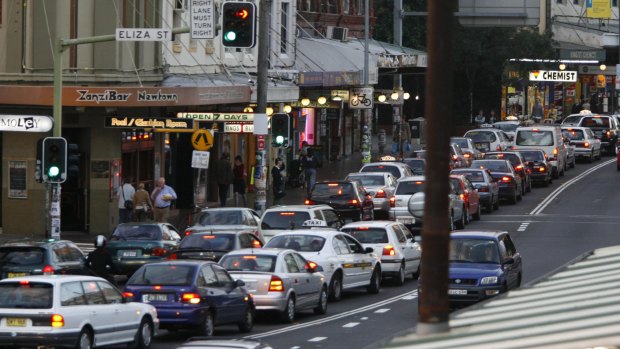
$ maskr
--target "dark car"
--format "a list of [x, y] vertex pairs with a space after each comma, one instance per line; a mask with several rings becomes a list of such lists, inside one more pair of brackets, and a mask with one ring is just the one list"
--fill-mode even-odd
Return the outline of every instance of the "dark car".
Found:
[[499, 208], [499, 189], [498, 182], [494, 179], [489, 171], [484, 169], [467, 168], [465, 169], [453, 169], [450, 174], [465, 175], [470, 181], [476, 190], [477, 190], [480, 197], [480, 205], [485, 208], [486, 213], [490, 213]]
[[181, 238], [176, 229], [171, 225], [167, 223], [124, 223], [118, 225], [109, 239], [107, 246], [112, 256], [114, 267], [118, 273], [130, 276], [139, 268], [145, 264], [159, 261], [165, 258], [171, 252], [176, 250], [180, 243]]
[[521, 285], [522, 277], [522, 261], [521, 257], [508, 233], [504, 231], [461, 231], [451, 233], [450, 242], [449, 286], [448, 293], [450, 305], [455, 306], [472, 304], [506, 292]]
[[374, 206], [372, 198], [359, 181], [325, 181], [321, 182], [317, 182], [305, 203], [306, 205], [325, 204], [331, 207], [344, 219], [352, 219], [353, 221], [364, 220], [374, 220]]
[[73, 274], [77, 275], [90, 275], [90, 272], [85, 263], [85, 257], [82, 251], [73, 242], [64, 240], [43, 240], [45, 241], [15, 242], [6, 243], [0, 246], [0, 279], [19, 277], [30, 275]]
[[524, 159], [526, 166], [530, 171], [530, 177], [533, 183], [539, 183], [545, 186], [549, 185], [552, 181], [552, 166], [548, 163], [547, 158], [543, 150], [522, 150], [518, 150], [518, 151]]
[[472, 168], [488, 169], [490, 172], [492, 177], [498, 182], [500, 199], [505, 199], [513, 204], [522, 199], [522, 181], [520, 176], [515, 171], [509, 160], [500, 160], [492, 159], [490, 160], [475, 160], [472, 164]]
[[618, 145], [618, 126], [616, 123], [616, 117], [605, 115], [587, 115], [580, 119], [579, 126], [590, 128], [601, 142], [601, 149], [611, 154], [615, 154], [617, 143]]
[[187, 328], [198, 331], [201, 335], [212, 336], [216, 325], [236, 324], [241, 332], [250, 332], [254, 323], [255, 307], [251, 296], [243, 287], [245, 283], [239, 280], [235, 281], [224, 268], [211, 261], [203, 261], [187, 260], [155, 263], [141, 266], [127, 282], [124, 289], [124, 295], [127, 300], [147, 303], [155, 307], [160, 321], [160, 328], [167, 329]]
[[185, 237], [181, 242], [178, 249], [169, 255], [167, 259], [192, 259], [211, 260], [216, 262], [220, 260], [222, 256], [231, 251], [246, 248], [261, 248], [264, 243], [255, 235], [251, 233], [243, 231], [235, 232], [227, 231], [215, 232], [211, 232], [195, 233]]
[[523, 183], [522, 193], [524, 196], [526, 192], [531, 192], [532, 186], [530, 175], [530, 172], [526, 165], [524, 160], [521, 155], [518, 151], [504, 151], [500, 152], [489, 152], [484, 155], [482, 159], [504, 159], [509, 160], [515, 170], [521, 178]]

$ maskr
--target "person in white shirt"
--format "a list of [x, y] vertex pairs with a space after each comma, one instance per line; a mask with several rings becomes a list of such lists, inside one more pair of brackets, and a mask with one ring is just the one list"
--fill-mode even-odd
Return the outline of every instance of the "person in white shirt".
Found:
[[[119, 222], [120, 223], [124, 223], [131, 222], [132, 218], [133, 206], [133, 201], [132, 200], [135, 193], [135, 188], [131, 185], [132, 178], [127, 176], [124, 180], [121, 186], [118, 191]], [[130, 206], [129, 202], [132, 203]]]

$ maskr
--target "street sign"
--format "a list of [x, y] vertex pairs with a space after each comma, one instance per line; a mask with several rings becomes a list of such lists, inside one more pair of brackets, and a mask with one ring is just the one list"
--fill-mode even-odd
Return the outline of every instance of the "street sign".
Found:
[[192, 39], [214, 39], [214, 30], [215, 26], [214, 19], [214, 4], [213, 0], [190, 0], [190, 35]]
[[224, 132], [227, 133], [253, 133], [254, 131], [254, 125], [249, 123], [239, 124], [241, 123], [232, 124], [234, 123], [225, 123], [224, 126]]
[[53, 120], [50, 116], [32, 115], [0, 115], [0, 131], [29, 132], [49, 132], [53, 127]]
[[194, 150], [192, 153], [192, 162], [191, 167], [193, 168], [208, 169], [209, 166], [210, 152], [206, 151], [200, 151]]
[[373, 105], [373, 97], [374, 89], [371, 87], [365, 87], [361, 88], [351, 88], [349, 95], [349, 109], [372, 109]]
[[152, 28], [116, 28], [116, 41], [168, 41], [172, 40], [172, 29]]
[[200, 129], [195, 131], [192, 135], [191, 140], [192, 145], [195, 150], [206, 151], [212, 148], [213, 144], [213, 136], [209, 130], [204, 129]]
[[181, 112], [177, 114], [177, 118], [188, 119], [192, 119], [202, 121], [216, 121], [223, 122], [228, 121], [245, 122], [249, 122], [254, 121], [254, 114], [248, 113], [193, 113]]
[[264, 151], [265, 149], [265, 136], [263, 135], [257, 135], [257, 150], [260, 151]]

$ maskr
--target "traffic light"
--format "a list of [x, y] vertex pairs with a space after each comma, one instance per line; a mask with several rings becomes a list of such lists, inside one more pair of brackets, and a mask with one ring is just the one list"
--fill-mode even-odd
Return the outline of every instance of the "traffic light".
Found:
[[70, 178], [78, 177], [80, 169], [80, 159], [81, 155], [79, 151], [79, 147], [78, 144], [73, 143], [69, 144], [68, 143], [67, 165], [66, 164], [67, 170], [67, 176]]
[[48, 183], [62, 183], [66, 180], [67, 174], [67, 140], [61, 137], [47, 137], [43, 139], [42, 146], [42, 174], [43, 182]]
[[252, 48], [255, 44], [256, 5], [251, 2], [224, 2], [222, 13], [222, 43], [224, 47], [247, 48]]
[[287, 147], [289, 142], [290, 134], [290, 119], [289, 114], [280, 113], [276, 114], [273, 114], [271, 118], [272, 144], [275, 147]]

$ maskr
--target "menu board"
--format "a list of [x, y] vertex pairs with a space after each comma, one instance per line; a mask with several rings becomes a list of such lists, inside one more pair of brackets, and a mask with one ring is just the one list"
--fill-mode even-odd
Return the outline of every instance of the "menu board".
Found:
[[11, 198], [27, 199], [27, 161], [8, 161], [9, 173], [9, 186], [8, 197]]

